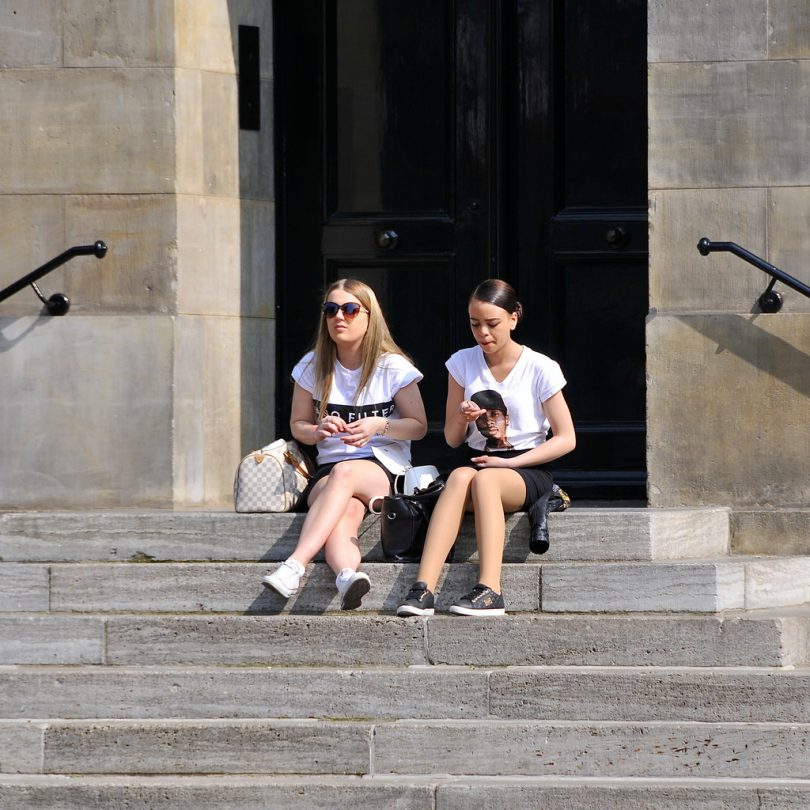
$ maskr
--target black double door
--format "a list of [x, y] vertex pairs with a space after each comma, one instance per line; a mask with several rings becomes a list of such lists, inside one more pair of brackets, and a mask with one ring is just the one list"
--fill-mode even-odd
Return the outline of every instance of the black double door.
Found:
[[376, 290], [394, 335], [425, 375], [422, 389], [431, 423], [428, 438], [414, 447], [416, 460], [449, 465], [452, 457], [441, 439], [447, 376], [443, 361], [456, 349], [472, 344], [465, 307], [471, 290], [485, 277], [501, 277], [515, 285], [527, 314], [515, 338], [559, 360], [569, 382], [566, 392], [580, 437], [576, 453], [554, 465], [556, 478], [576, 491], [605, 496], [644, 493], [644, 321], [647, 310], [646, 161], [646, 0], [298, 0], [274, 3], [276, 100], [279, 424], [287, 422], [290, 400], [289, 371], [310, 343], [324, 287], [339, 277], [360, 277]]

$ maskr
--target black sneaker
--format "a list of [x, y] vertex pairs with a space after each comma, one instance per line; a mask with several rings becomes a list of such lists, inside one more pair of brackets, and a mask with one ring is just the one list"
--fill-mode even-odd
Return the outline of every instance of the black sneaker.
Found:
[[409, 591], [403, 603], [398, 606], [396, 613], [401, 616], [430, 616], [434, 615], [434, 595], [427, 587], [426, 583], [422, 581], [416, 581]]
[[478, 582], [474, 587], [471, 592], [457, 600], [448, 610], [452, 613], [473, 616], [496, 616], [505, 615], [505, 609], [503, 597], [490, 588]]

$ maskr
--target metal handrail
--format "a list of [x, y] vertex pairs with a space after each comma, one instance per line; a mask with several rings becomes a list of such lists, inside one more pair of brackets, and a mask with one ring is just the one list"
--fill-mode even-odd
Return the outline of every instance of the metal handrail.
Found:
[[55, 293], [46, 300], [36, 283], [36, 281], [76, 256], [87, 255], [93, 255], [100, 259], [107, 254], [107, 246], [103, 241], [99, 240], [92, 245], [75, 246], [68, 249], [62, 253], [7, 287], [0, 292], [0, 303], [4, 300], [29, 285], [31, 286], [39, 298], [45, 305], [50, 315], [57, 316], [66, 314], [70, 306], [70, 299], [64, 293]]
[[759, 298], [757, 302], [762, 311], [771, 313], [780, 311], [783, 303], [782, 295], [772, 289], [777, 280], [806, 297], [810, 297], [810, 286], [807, 285], [733, 242], [713, 242], [705, 237], [699, 240], [696, 247], [702, 256], [706, 256], [711, 252], [730, 252], [771, 276], [771, 282]]

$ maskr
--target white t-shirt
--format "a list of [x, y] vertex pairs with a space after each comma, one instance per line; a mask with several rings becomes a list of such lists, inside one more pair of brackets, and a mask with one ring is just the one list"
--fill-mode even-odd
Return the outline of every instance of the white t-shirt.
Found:
[[[357, 404], [355, 400], [362, 369], [350, 370], [335, 362], [333, 382], [327, 405], [327, 415], [338, 415], [348, 423], [367, 417], [376, 416], [395, 419], [398, 415], [393, 398], [400, 389], [415, 381], [420, 382], [423, 377], [420, 371], [401, 355], [387, 352], [380, 359]], [[364, 447], [358, 448], [346, 445], [339, 437], [330, 437], [318, 442], [318, 465], [353, 458], [373, 457], [372, 447], [395, 444], [399, 445], [406, 456], [410, 459], [410, 440], [395, 440], [381, 436], [374, 436]], [[292, 375], [295, 382], [313, 395], [313, 418], [316, 422], [320, 403], [314, 399], [316, 388], [314, 353], [309, 351], [294, 367]]]
[[524, 346], [516, 363], [503, 382], [497, 382], [488, 368], [481, 346], [476, 346], [454, 353], [445, 364], [451, 376], [464, 390], [464, 399], [474, 401], [488, 412], [469, 424], [465, 441], [472, 449], [491, 452], [531, 449], [544, 443], [550, 426], [541, 404], [563, 388], [566, 382], [559, 365], [548, 357]]

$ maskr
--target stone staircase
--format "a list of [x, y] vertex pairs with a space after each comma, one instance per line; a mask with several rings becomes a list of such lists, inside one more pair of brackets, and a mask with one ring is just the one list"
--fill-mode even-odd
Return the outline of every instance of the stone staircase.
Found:
[[[573, 509], [551, 516], [552, 547], [542, 558], [528, 554], [525, 515], [509, 519], [503, 585], [509, 616], [490, 620], [455, 616], [401, 619], [392, 614], [417, 568], [382, 561], [376, 517], [366, 519], [361, 540], [373, 587], [359, 611], [339, 612], [332, 576], [322, 561], [312, 564], [299, 597], [286, 601], [259, 586], [267, 562], [286, 558], [295, 544], [302, 516], [190, 512], [0, 513], [0, 808], [336, 808], [346, 806], [443, 810], [490, 808], [810, 808], [810, 557], [731, 555], [727, 510]], [[438, 611], [475, 582], [475, 542], [467, 524], [439, 594]]]

